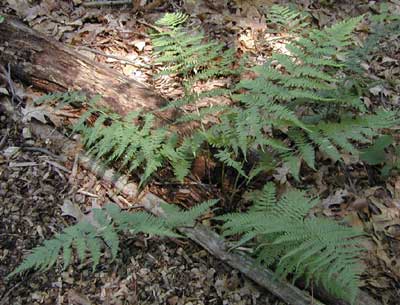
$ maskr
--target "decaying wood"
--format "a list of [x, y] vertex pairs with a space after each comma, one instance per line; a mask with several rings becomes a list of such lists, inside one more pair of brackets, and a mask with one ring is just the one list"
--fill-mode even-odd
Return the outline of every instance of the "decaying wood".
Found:
[[[166, 101], [145, 85], [130, 79], [104, 65], [94, 61], [66, 46], [32, 29], [13, 17], [7, 15], [5, 19], [0, 25], [0, 65], [6, 66], [10, 65], [14, 77], [45, 91], [50, 92], [73, 90], [81, 90], [92, 96], [98, 94], [103, 96], [101, 103], [122, 115], [140, 109], [155, 110], [165, 105]], [[174, 115], [171, 113], [162, 113], [161, 117], [168, 119]]]

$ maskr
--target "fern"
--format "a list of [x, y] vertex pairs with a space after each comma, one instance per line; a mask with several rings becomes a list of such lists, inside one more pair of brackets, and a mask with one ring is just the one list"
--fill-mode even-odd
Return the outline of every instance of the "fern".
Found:
[[152, 35], [152, 42], [155, 49], [156, 63], [167, 65], [168, 68], [161, 72], [161, 75], [178, 74], [182, 75], [186, 78], [191, 77], [192, 82], [209, 79], [218, 75], [231, 74], [232, 70], [228, 67], [233, 64], [233, 50], [223, 52], [224, 46], [216, 42], [203, 43], [205, 37], [203, 33], [189, 33], [182, 27], [169, 25], [169, 29]]
[[301, 32], [305, 28], [309, 26], [309, 22], [307, 21], [308, 15], [300, 12], [296, 9], [279, 5], [273, 5], [268, 8], [267, 15], [267, 22], [274, 24], [277, 28], [274, 32], [280, 32], [283, 30], [293, 33], [294, 32]]
[[[81, 93], [71, 93], [67, 92], [48, 95], [41, 98], [38, 102], [53, 101], [62, 105], [71, 104], [77, 104], [86, 109], [74, 126], [73, 132], [81, 133], [82, 141], [88, 152], [98, 159], [102, 159], [107, 163], [118, 162], [120, 170], [125, 170], [128, 174], [143, 168], [140, 178], [140, 186], [146, 183], [157, 170], [168, 163], [171, 164], [178, 180], [182, 181], [189, 172], [194, 155], [178, 142], [177, 134], [164, 128], [156, 128], [154, 122], [154, 115], [150, 113], [143, 114], [139, 111], [133, 112], [123, 117], [95, 105], [99, 98], [88, 99]], [[199, 143], [197, 149], [202, 144]]]
[[231, 66], [235, 63], [234, 48], [226, 50], [224, 45], [215, 41], [206, 42], [204, 33], [200, 31], [190, 30], [183, 26], [188, 17], [182, 13], [178, 12], [176, 13], [168, 13], [155, 24], [162, 26], [159, 32], [151, 34], [152, 41], [154, 48], [155, 63], [162, 64], [167, 67], [159, 74], [164, 75], [178, 74], [183, 77], [185, 92], [185, 96], [168, 106], [178, 107], [190, 103], [194, 104], [201, 98], [208, 96], [221, 94], [219, 89], [212, 90], [199, 94], [192, 91], [194, 84], [199, 81], [205, 81], [220, 76], [236, 74], [240, 72], [240, 69], [233, 70]]
[[372, 80], [365, 72], [365, 70], [362, 66], [363, 63], [368, 62], [381, 51], [382, 47], [386, 49], [394, 45], [390, 42], [398, 41], [400, 30], [400, 15], [393, 14], [387, 11], [378, 15], [370, 17], [371, 21], [370, 27], [371, 31], [363, 42], [361, 47], [352, 49], [348, 54], [346, 58], [346, 71], [349, 75], [346, 80], [359, 91], [375, 86], [377, 82], [376, 80]]
[[[341, 58], [346, 57], [352, 49], [352, 33], [362, 17], [356, 17], [336, 24], [322, 30], [299, 30], [301, 37], [286, 43], [287, 54], [275, 53], [266, 64], [250, 69], [258, 75], [255, 79], [241, 81], [235, 88], [241, 93], [232, 95], [239, 107], [226, 110], [220, 118], [220, 124], [211, 127], [208, 131], [208, 141], [214, 146], [229, 151], [236, 159], [245, 158], [248, 150], [255, 150], [272, 153], [273, 158], [279, 163], [285, 163], [294, 177], [299, 180], [302, 161], [312, 169], [316, 169], [315, 150], [319, 149], [334, 161], [342, 160], [342, 152], [358, 155], [356, 144], [367, 143], [380, 134], [380, 129], [391, 127], [399, 123], [397, 112], [379, 111], [375, 114], [364, 114], [366, 110], [356, 92], [344, 85], [345, 78], [339, 75], [346, 70], [346, 63]], [[263, 170], [258, 168], [253, 168], [250, 178]], [[286, 11], [294, 18], [300, 18], [290, 10]], [[281, 141], [277, 142], [276, 134], [280, 134]]]
[[218, 202], [218, 200], [208, 200], [199, 205], [194, 207], [189, 210], [184, 211], [180, 209], [175, 205], [165, 204], [161, 206], [167, 215], [164, 220], [167, 226], [171, 228], [186, 226], [194, 226], [194, 220], [203, 214]]
[[[289, 55], [277, 53], [272, 55], [272, 60], [263, 66], [252, 68], [259, 76], [254, 80], [241, 82], [239, 87], [250, 91], [252, 96], [269, 101], [276, 102], [290, 102], [322, 104], [331, 103], [342, 104], [344, 99], [338, 99], [338, 85], [340, 82], [336, 75], [338, 70], [345, 65], [337, 59], [337, 54], [346, 54], [341, 49], [351, 44], [351, 33], [359, 22], [361, 18], [354, 18], [347, 21], [339, 23], [322, 31], [318, 30], [311, 31], [308, 37], [302, 37], [287, 44], [286, 48], [290, 53]], [[354, 99], [349, 99], [356, 104], [350, 106], [362, 107], [360, 102], [355, 102]], [[242, 94], [239, 99], [246, 101]]]
[[187, 14], [180, 12], [176, 12], [174, 13], [166, 13], [163, 17], [156, 21], [155, 25], [162, 26], [171, 28], [175, 28], [185, 23], [187, 20], [189, 16]]
[[252, 238], [257, 238], [256, 254], [258, 261], [269, 265], [276, 264], [276, 274], [282, 277], [286, 277], [293, 272], [293, 281], [303, 276], [308, 284], [312, 280], [317, 284], [321, 284], [329, 291], [339, 297], [351, 302], [355, 300], [360, 282], [359, 276], [362, 270], [359, 258], [361, 248], [359, 236], [363, 233], [354, 229], [341, 225], [330, 219], [318, 218], [312, 218], [308, 216], [310, 209], [316, 204], [318, 200], [311, 200], [305, 197], [301, 191], [290, 191], [283, 195], [278, 202], [275, 197], [275, 186], [271, 183], [267, 183], [262, 190], [252, 196], [254, 204], [247, 213], [237, 213], [222, 216], [218, 219], [225, 221], [223, 228], [225, 237], [243, 233], [238, 245], [249, 242]]
[[37, 269], [41, 271], [47, 270], [54, 266], [57, 262], [61, 251], [62, 254], [64, 269], [71, 265], [74, 245], [78, 257], [82, 261], [88, 256], [91, 256], [93, 269], [94, 271], [100, 261], [101, 256], [105, 249], [109, 249], [113, 258], [115, 258], [119, 250], [119, 234], [126, 232], [133, 234], [141, 233], [161, 236], [178, 237], [182, 237], [173, 231], [175, 228], [185, 226], [192, 226], [196, 218], [204, 213], [218, 201], [216, 200], [210, 200], [194, 207], [190, 210], [184, 211], [167, 204], [162, 206], [166, 213], [163, 218], [157, 217], [145, 212], [131, 213], [122, 210], [115, 204], [108, 204], [102, 209], [93, 209], [93, 221], [89, 221], [85, 219], [74, 225], [65, 229], [62, 233], [56, 235], [53, 239], [45, 241], [43, 246], [36, 247], [31, 252], [17, 268], [7, 276], [7, 279], [31, 269]]

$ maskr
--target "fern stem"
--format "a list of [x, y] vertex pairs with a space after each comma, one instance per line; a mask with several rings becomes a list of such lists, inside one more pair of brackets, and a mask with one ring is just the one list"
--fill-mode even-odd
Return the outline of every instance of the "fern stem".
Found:
[[[230, 196], [229, 201], [229, 205], [231, 205], [233, 201], [235, 195], [239, 192], [240, 188], [239, 186], [238, 188], [238, 182], [241, 175], [239, 174], [241, 173], [237, 173], [236, 176], [234, 183], [233, 190]], [[243, 166], [243, 161], [242, 164]]]

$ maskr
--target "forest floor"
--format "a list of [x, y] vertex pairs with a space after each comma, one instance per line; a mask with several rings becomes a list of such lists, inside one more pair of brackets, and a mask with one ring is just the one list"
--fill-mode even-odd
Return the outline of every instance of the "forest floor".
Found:
[[[27, 252], [74, 221], [67, 210], [71, 203], [76, 204], [84, 211], [108, 201], [113, 201], [122, 206], [126, 205], [125, 199], [116, 193], [111, 186], [84, 169], [76, 166], [76, 160], [66, 160], [57, 144], [36, 138], [25, 122], [30, 119], [39, 119], [45, 115], [56, 125], [68, 120], [68, 115], [43, 112], [27, 113], [16, 109], [12, 116], [6, 108], [13, 107], [4, 82], [0, 84], [0, 305], [15, 304], [166, 304], [170, 305], [231, 304], [264, 304], [273, 305], [284, 304], [269, 292], [253, 283], [190, 241], [141, 236], [133, 239], [126, 236], [121, 244], [121, 255], [111, 263], [105, 257], [96, 272], [91, 272], [87, 265], [76, 262], [66, 270], [56, 269], [44, 273], [34, 272], [6, 282], [5, 276], [15, 269]], [[266, 27], [262, 12], [274, 1], [228, 1], [227, 6], [219, 5], [219, 1], [196, 1], [194, 6], [191, 1], [165, 1], [161, 6], [140, 12], [121, 6], [90, 8], [81, 5], [82, 1], [24, 1], [6, 0], [0, 7], [0, 13], [14, 14], [25, 20], [32, 28], [72, 46], [89, 57], [110, 66], [131, 78], [152, 85], [160, 94], [172, 100], [183, 93], [173, 78], [164, 77], [155, 81], [151, 55], [152, 49], [147, 27], [168, 11], [184, 10], [210, 35], [229, 44], [237, 43], [239, 52], [247, 52], [255, 58], [267, 56], [271, 49], [261, 40], [261, 34]], [[303, 179], [312, 186], [310, 192], [323, 198], [321, 212], [328, 217], [348, 217], [350, 225], [362, 227], [375, 237], [364, 244], [368, 252], [366, 259], [368, 267], [365, 276], [365, 289], [386, 304], [398, 304], [400, 293], [400, 177], [395, 175], [382, 181], [376, 169], [353, 166], [324, 165]], [[376, 10], [376, 1], [339, 1], [333, 5], [321, 5], [316, 1], [291, 1], [310, 13], [319, 27], [345, 18]], [[203, 185], [174, 185], [155, 180], [148, 188], [164, 199], [188, 206], [209, 198], [210, 194], [224, 196], [215, 184]], [[396, 41], [368, 64], [370, 73], [381, 79], [398, 79], [400, 75], [400, 42]], [[386, 103], [399, 107], [399, 86], [374, 87], [368, 99], [370, 103]], [[26, 105], [41, 94], [15, 81], [14, 86]], [[283, 184], [289, 183], [284, 167], [274, 177]], [[200, 162], [193, 169], [197, 176], [205, 175], [208, 170]], [[400, 5], [399, 1], [389, 1], [399, 14]]]

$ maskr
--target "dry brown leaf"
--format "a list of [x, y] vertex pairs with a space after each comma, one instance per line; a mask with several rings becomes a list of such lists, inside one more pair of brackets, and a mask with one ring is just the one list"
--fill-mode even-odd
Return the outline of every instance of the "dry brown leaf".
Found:
[[80, 221], [85, 218], [85, 214], [83, 213], [82, 212], [80, 208], [77, 204], [71, 202], [69, 199], [65, 199], [63, 204], [61, 208], [62, 214], [62, 216], [70, 216], [74, 218], [78, 221]]
[[22, 122], [29, 122], [33, 119], [35, 119], [45, 124], [47, 121], [46, 117], [48, 114], [44, 106], [35, 107], [29, 103], [24, 106], [26, 107], [21, 109], [21, 112], [23, 116]]
[[68, 291], [68, 302], [69, 300], [70, 304], [79, 305], [90, 305], [92, 304], [88, 298], [88, 297], [81, 293], [73, 289], [72, 289]]
[[339, 189], [341, 190], [337, 190], [334, 194], [329, 196], [325, 199], [322, 202], [322, 206], [327, 209], [331, 208], [334, 205], [339, 205], [345, 202], [347, 196], [348, 197], [349, 196], [349, 192], [348, 191], [344, 189]]

